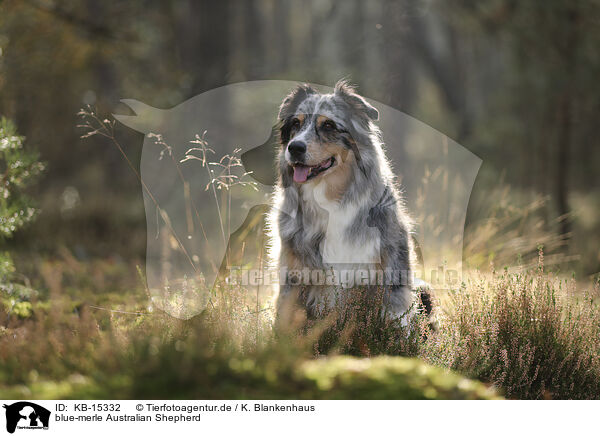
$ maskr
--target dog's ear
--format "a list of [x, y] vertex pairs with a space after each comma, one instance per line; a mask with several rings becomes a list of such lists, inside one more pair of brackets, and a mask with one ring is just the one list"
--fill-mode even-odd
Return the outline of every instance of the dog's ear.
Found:
[[308, 84], [300, 84], [291, 93], [287, 95], [281, 104], [278, 117], [280, 122], [279, 130], [280, 132], [279, 138], [281, 144], [285, 144], [290, 140], [291, 124], [291, 120], [292, 116], [296, 111], [301, 102], [305, 100], [308, 96], [319, 93]]
[[347, 80], [343, 79], [336, 83], [334, 93], [337, 96], [343, 99], [352, 107], [356, 110], [365, 114], [370, 119], [376, 122], [379, 118], [379, 113], [377, 109], [370, 104], [362, 97], [356, 93], [354, 87], [349, 84]]
[[278, 117], [280, 121], [284, 121], [294, 114], [299, 104], [309, 96], [313, 94], [317, 94], [318, 92], [308, 84], [301, 84], [296, 87], [291, 93], [287, 95], [281, 104]]

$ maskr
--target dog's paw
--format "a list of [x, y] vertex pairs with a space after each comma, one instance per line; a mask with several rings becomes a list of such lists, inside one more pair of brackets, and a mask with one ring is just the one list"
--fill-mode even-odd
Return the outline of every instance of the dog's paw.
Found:
[[288, 285], [297, 286], [302, 284], [302, 272], [298, 270], [292, 270], [288, 271], [286, 279], [287, 279], [287, 283]]

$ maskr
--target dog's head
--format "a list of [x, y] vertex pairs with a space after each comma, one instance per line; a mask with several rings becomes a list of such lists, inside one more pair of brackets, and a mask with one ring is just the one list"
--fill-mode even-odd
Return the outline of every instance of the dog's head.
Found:
[[363, 98], [356, 93], [353, 88], [344, 81], [336, 83], [334, 93], [322, 94], [308, 85], [300, 85], [285, 98], [279, 110], [281, 148], [280, 152], [279, 167], [283, 179], [297, 184], [301, 184], [349, 174], [354, 167], [360, 167], [361, 153], [369, 141], [370, 123], [378, 119], [378, 111]]

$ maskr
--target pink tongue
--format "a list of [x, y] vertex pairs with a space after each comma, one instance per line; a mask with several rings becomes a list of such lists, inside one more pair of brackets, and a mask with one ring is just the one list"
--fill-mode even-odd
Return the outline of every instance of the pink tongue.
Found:
[[294, 181], [298, 183], [301, 183], [306, 181], [310, 170], [310, 167], [302, 166], [295, 166], [294, 168], [294, 172], [293, 177]]

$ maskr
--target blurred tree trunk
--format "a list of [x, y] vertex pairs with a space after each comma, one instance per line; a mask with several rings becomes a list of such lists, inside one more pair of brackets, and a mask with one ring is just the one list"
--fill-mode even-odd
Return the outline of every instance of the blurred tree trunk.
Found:
[[[382, 31], [384, 39], [383, 55], [387, 70], [388, 84], [385, 92], [391, 94], [385, 99], [392, 105], [406, 111], [411, 109], [418, 82], [415, 70], [420, 66], [439, 88], [444, 104], [457, 120], [456, 133], [452, 135], [459, 143], [471, 132], [472, 118], [467, 106], [466, 93], [466, 79], [465, 58], [460, 48], [465, 42], [453, 24], [446, 21], [444, 15], [434, 13], [427, 2], [405, 0], [401, 1], [385, 0], [382, 5]], [[435, 39], [434, 35], [442, 35]]]
[[411, 50], [409, 32], [411, 31], [406, 16], [412, 12], [406, 9], [404, 2], [399, 3], [392, 0], [387, 0], [383, 3], [381, 22], [381, 30], [384, 40], [383, 52], [386, 72], [386, 82], [384, 92], [382, 96], [382, 101], [402, 111], [409, 112], [413, 105], [417, 83], [414, 73], [414, 55]]
[[564, 97], [561, 105], [559, 109], [559, 125], [557, 161], [556, 195], [559, 214], [564, 217], [561, 221], [561, 233], [566, 236], [570, 233], [570, 219], [566, 216], [570, 211], [568, 203], [569, 185], [568, 187], [569, 164], [569, 154], [571, 134], [571, 106], [570, 97], [567, 93]]
[[[466, 96], [466, 72], [464, 67], [465, 61], [458, 47], [465, 41], [459, 41], [460, 37], [455, 28], [441, 17], [439, 22], [434, 22], [434, 17], [429, 13], [420, 13], [416, 8], [407, 14], [408, 23], [410, 31], [408, 33], [412, 56], [420, 60], [423, 66], [429, 73], [438, 86], [440, 90], [448, 109], [455, 115], [458, 121], [456, 135], [454, 139], [460, 143], [469, 133], [471, 129], [471, 118], [468, 110]], [[446, 44], [442, 47], [436, 47], [430, 36], [435, 33], [431, 27], [435, 24], [437, 32], [441, 32], [443, 37], [439, 39]]]
[[177, 52], [182, 70], [191, 76], [190, 95], [195, 95], [213, 88], [226, 84], [230, 57], [230, 2], [213, 2], [206, 0], [190, 0], [174, 3], [174, 21], [171, 25], [175, 30], [174, 48]]
[[349, 9], [349, 17], [347, 21], [343, 19], [340, 27], [341, 39], [340, 41], [343, 48], [343, 62], [349, 72], [351, 81], [355, 83], [363, 83], [364, 80], [363, 76], [366, 70], [365, 45], [365, 26], [366, 16], [365, 2], [361, 0], [354, 0], [353, 2], [346, 5]]
[[288, 0], [276, 0], [274, 3], [274, 10], [273, 14], [274, 22], [274, 36], [275, 56], [276, 54], [274, 69], [278, 74], [286, 73], [289, 67], [290, 37], [289, 19], [290, 9]]
[[566, 38], [558, 42], [559, 50], [565, 66], [564, 89], [560, 98], [558, 120], [559, 126], [558, 139], [556, 191], [558, 211], [563, 218], [561, 222], [561, 232], [565, 237], [570, 236], [571, 224], [571, 218], [566, 215], [570, 212], [568, 201], [569, 189], [569, 153], [571, 148], [572, 132], [572, 117], [573, 89], [576, 78], [576, 66], [578, 54], [579, 38], [579, 13], [577, 1], [569, 4], [565, 14], [567, 30]]
[[262, 74], [265, 69], [264, 46], [262, 39], [263, 31], [262, 33], [263, 26], [260, 19], [259, 2], [256, 0], [246, 0], [243, 2], [244, 38], [243, 43], [245, 47], [244, 59], [245, 67], [245, 74], [247, 78], [254, 80], [262, 78]]

